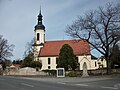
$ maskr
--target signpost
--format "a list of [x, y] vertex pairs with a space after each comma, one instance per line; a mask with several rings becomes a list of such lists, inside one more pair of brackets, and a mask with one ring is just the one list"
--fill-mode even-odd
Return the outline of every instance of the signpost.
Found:
[[64, 68], [57, 68], [57, 77], [65, 77], [65, 72]]

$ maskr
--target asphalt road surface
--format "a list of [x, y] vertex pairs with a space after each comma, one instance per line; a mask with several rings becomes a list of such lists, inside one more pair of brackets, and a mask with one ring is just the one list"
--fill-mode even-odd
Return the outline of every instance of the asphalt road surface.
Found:
[[0, 90], [120, 90], [120, 78], [106, 78], [108, 79], [104, 78], [105, 79], [97, 78], [61, 78], [63, 79], [59, 78], [60, 79], [56, 78], [30, 78], [16, 77], [4, 76], [0, 76]]

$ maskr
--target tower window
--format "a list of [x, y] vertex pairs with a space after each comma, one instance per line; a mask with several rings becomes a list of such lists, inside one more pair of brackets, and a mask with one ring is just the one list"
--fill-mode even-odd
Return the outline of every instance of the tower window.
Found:
[[39, 33], [37, 33], [37, 42], [39, 39]]
[[50, 64], [50, 58], [48, 58], [48, 64]]
[[95, 63], [95, 68], [97, 65], [95, 61]]

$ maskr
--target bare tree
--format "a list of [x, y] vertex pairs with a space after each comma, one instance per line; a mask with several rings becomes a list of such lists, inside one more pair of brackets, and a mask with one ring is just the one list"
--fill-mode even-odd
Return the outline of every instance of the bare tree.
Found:
[[25, 47], [24, 57], [25, 55], [25, 57], [28, 56], [28, 55], [33, 53], [33, 49], [32, 48], [34, 43], [34, 39], [32, 39], [29, 43], [28, 41]]
[[12, 53], [14, 46], [13, 44], [9, 45], [7, 40], [2, 37], [4, 36], [0, 35], [0, 60], [8, 60], [6, 59], [14, 55]]
[[120, 3], [116, 5], [113, 6], [111, 3], [109, 3], [104, 7], [99, 7], [99, 9], [95, 11], [91, 11], [87, 13], [83, 16], [79, 16], [75, 22], [74, 21], [72, 25], [68, 25], [66, 31], [67, 35], [68, 35], [76, 39], [79, 39], [87, 41], [91, 46], [91, 48], [95, 49], [101, 53], [105, 58], [107, 62], [107, 74], [111, 73], [110, 72], [110, 70], [111, 60], [110, 62], [111, 51], [110, 49], [114, 47], [120, 40]]
[[7, 40], [2, 37], [4, 36], [0, 35], [0, 62], [2, 65], [3, 70], [5, 70], [7, 63], [8, 60], [6, 59], [9, 58], [14, 55], [12, 53], [14, 46], [13, 44], [9, 45]]

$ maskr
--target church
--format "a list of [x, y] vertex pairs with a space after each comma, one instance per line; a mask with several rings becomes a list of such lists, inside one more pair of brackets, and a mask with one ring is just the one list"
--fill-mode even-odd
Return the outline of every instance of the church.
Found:
[[[85, 64], [87, 68], [87, 70], [95, 70], [99, 68], [99, 64], [97, 63], [100, 61], [96, 59], [98, 58], [93, 57], [90, 52], [90, 48], [89, 44], [85, 41], [81, 40], [62, 40], [50, 41], [46, 41], [45, 38], [45, 27], [42, 22], [42, 17], [43, 17], [41, 13], [41, 9], [38, 16], [38, 21], [36, 27], [35, 25], [34, 34], [35, 32], [34, 37], [35, 42], [33, 46], [34, 56], [34, 61], [40, 61], [42, 63], [42, 67], [41, 70], [56, 70], [57, 68], [58, 59], [60, 51], [60, 50], [64, 44], [67, 44], [71, 46], [73, 50], [74, 56], [75, 54], [77, 58], [77, 62], [79, 63], [78, 69], [80, 70], [83, 70], [83, 64]], [[105, 64], [104, 67], [106, 66]]]

